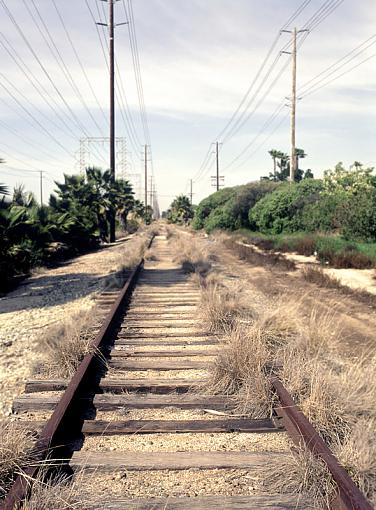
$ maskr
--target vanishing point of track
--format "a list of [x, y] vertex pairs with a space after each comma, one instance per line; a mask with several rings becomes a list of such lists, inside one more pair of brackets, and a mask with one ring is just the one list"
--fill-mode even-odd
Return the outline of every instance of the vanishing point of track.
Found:
[[[26, 385], [25, 394], [14, 402], [14, 411], [54, 411], [47, 423], [28, 423], [38, 434], [36, 446], [39, 461], [27, 468], [22, 476], [18, 476], [3, 504], [3, 509], [12, 510], [26, 500], [42, 463], [70, 474], [78, 470], [106, 473], [122, 470], [133, 471], [235, 469], [258, 470], [285, 453], [244, 451], [206, 451], [162, 452], [80, 451], [85, 437], [110, 435], [187, 433], [198, 434], [287, 432], [296, 444], [303, 443], [316, 455], [324, 460], [338, 487], [337, 496], [331, 507], [339, 509], [368, 510], [372, 508], [294, 402], [276, 376], [270, 381], [278, 399], [272, 416], [259, 420], [231, 417], [232, 398], [220, 395], [210, 396], [204, 394], [204, 381], [192, 380], [189, 376], [165, 378], [154, 374], [174, 371], [188, 373], [193, 370], [205, 370], [216, 354], [219, 347], [218, 340], [203, 330], [195, 311], [199, 298], [199, 291], [181, 270], [171, 262], [168, 242], [164, 236], [157, 236], [152, 243], [161, 264], [150, 263], [144, 268], [144, 260], [134, 269], [123, 288], [118, 292], [102, 293], [99, 304], [109, 312], [95, 339], [93, 353], [86, 356], [71, 380], [31, 380]], [[212, 508], [237, 509], [296, 508], [296, 497], [279, 495], [255, 495], [245, 496], [209, 496], [145, 499], [107, 498], [106, 508], [144, 510], [175, 509], [180, 510]], [[214, 419], [166, 420], [155, 419], [125, 420], [120, 411], [125, 409], [173, 409], [201, 411], [206, 408], [219, 413]], [[118, 413], [116, 420], [95, 419], [97, 410]], [[142, 378], [126, 376], [141, 371], [147, 375]]]

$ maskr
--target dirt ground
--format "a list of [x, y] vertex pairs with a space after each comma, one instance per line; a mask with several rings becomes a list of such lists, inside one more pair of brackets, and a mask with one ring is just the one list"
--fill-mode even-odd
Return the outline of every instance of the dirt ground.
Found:
[[[329, 289], [320, 287], [303, 279], [301, 272], [302, 264], [298, 264], [296, 271], [284, 271], [277, 268], [271, 268], [260, 266], [255, 266], [241, 260], [221, 244], [221, 249], [217, 251], [220, 255], [218, 262], [221, 268], [225, 268], [226, 274], [234, 279], [238, 277], [243, 286], [247, 283], [248, 291], [253, 293], [259, 300], [280, 295], [289, 295], [293, 294], [300, 299], [303, 312], [309, 314], [313, 307], [318, 307], [325, 311], [333, 313], [336, 320], [341, 325], [343, 353], [356, 358], [366, 355], [375, 350], [376, 312], [376, 296], [373, 303], [371, 294], [369, 304], [359, 301], [356, 296], [345, 295], [336, 289]], [[337, 277], [340, 271], [343, 279], [349, 281], [355, 272], [359, 279], [358, 270], [340, 270], [328, 269], [327, 272], [334, 272]], [[208, 243], [221, 243], [207, 238]], [[357, 287], [353, 278], [353, 286]]]
[[64, 263], [53, 269], [39, 269], [35, 275], [27, 279], [15, 290], [0, 299], [0, 417], [10, 415], [12, 400], [23, 391], [24, 384], [38, 358], [36, 347], [38, 337], [52, 324], [66, 319], [79, 310], [90, 309], [94, 303], [93, 299], [103, 287], [106, 276], [117, 269], [122, 251], [132, 243], [132, 236], [98, 251], [81, 256]]

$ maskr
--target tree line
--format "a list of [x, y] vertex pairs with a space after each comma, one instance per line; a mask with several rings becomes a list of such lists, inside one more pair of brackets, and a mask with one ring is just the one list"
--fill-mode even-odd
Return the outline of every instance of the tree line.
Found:
[[90, 250], [109, 240], [109, 225], [111, 214], [115, 213], [118, 228], [124, 231], [134, 231], [139, 221], [152, 222], [152, 211], [150, 207], [145, 208], [143, 203], [135, 199], [131, 184], [127, 180], [121, 179], [112, 180], [110, 171], [92, 167], [86, 169], [85, 175], [64, 175], [63, 182], [56, 182], [56, 193], [50, 196], [48, 205], [39, 205], [32, 193], [28, 192], [21, 186], [17, 187], [11, 193], [5, 184], [0, 184], [0, 240], [0, 284], [4, 288], [14, 276], [28, 274], [34, 266], [45, 264]]

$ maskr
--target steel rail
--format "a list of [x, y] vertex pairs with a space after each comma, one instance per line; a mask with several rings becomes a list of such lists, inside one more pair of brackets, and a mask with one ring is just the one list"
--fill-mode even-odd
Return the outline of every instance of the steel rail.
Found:
[[[130, 297], [140, 272], [144, 264], [143, 257], [138, 265], [132, 271], [93, 342], [91, 352], [85, 356], [73, 376], [52, 415], [45, 425], [33, 449], [36, 461], [17, 476], [0, 508], [4, 510], [14, 510], [21, 507], [22, 503], [27, 499], [42, 467], [46, 467], [52, 464], [50, 457], [56, 456], [56, 452], [61, 452], [62, 448], [67, 447], [66, 441], [67, 431], [72, 425], [68, 420], [74, 413], [77, 421], [77, 410], [80, 404], [80, 397], [84, 391], [93, 390], [100, 379], [98, 372], [98, 364], [103, 364], [101, 357], [98, 353], [113, 340], [113, 333]], [[150, 247], [154, 236], [152, 236], [148, 246]], [[64, 457], [60, 455], [57, 461], [61, 461]]]
[[295, 403], [291, 395], [281, 382], [278, 377], [272, 376], [270, 379], [271, 384], [280, 402], [280, 406], [276, 405], [275, 410], [278, 416], [282, 417], [282, 422], [293, 441], [300, 447], [303, 441], [306, 447], [317, 457], [322, 459], [330, 472], [338, 488], [338, 494], [336, 498], [332, 503], [331, 508], [338, 510], [371, 510], [373, 508], [351, 478], [347, 472], [340, 464], [338, 460], [307, 418]]

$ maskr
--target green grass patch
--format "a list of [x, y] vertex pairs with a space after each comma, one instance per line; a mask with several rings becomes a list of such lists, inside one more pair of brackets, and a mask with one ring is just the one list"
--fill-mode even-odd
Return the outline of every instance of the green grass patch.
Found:
[[335, 268], [350, 268], [363, 269], [376, 267], [376, 243], [364, 243], [348, 241], [339, 236], [335, 235], [314, 234], [306, 233], [267, 235], [242, 229], [237, 232], [246, 240], [265, 250], [269, 250], [287, 252], [295, 252], [302, 255], [308, 256], [315, 255], [318, 260], [323, 264], [329, 265]]

